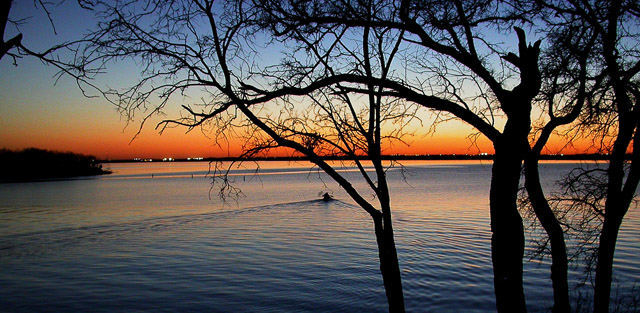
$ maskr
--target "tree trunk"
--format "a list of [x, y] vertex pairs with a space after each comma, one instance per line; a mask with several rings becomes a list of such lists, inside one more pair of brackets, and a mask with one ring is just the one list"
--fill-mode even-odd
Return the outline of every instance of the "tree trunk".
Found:
[[382, 276], [389, 308], [389, 312], [398, 313], [405, 312], [404, 298], [403, 295], [401, 275], [394, 238], [393, 233], [393, 229], [389, 218], [384, 218], [384, 223], [382, 214], [374, 217], [375, 231], [379, 254], [380, 264], [380, 269]]
[[511, 145], [494, 144], [496, 152], [492, 170], [492, 175], [490, 191], [490, 208], [492, 237], [491, 244], [496, 302], [498, 312], [526, 312], [526, 307], [523, 286], [524, 226], [517, 207], [517, 197], [522, 160], [522, 154], [518, 152], [517, 144], [512, 141], [505, 141]]
[[532, 156], [525, 161], [525, 186], [534, 211], [538, 219], [548, 235], [551, 245], [551, 277], [553, 289], [554, 303], [552, 310], [555, 313], [567, 313], [571, 312], [568, 287], [568, 261], [564, 233], [560, 224], [548, 203], [544, 194], [540, 181], [537, 156]]
[[635, 120], [631, 124], [627, 118], [633, 115], [620, 116], [619, 130], [609, 161], [609, 167], [607, 173], [607, 196], [604, 211], [604, 219], [599, 242], [594, 292], [594, 312], [599, 313], [609, 312], [613, 261], [619, 230], [621, 225], [634, 197], [635, 191], [638, 185], [637, 172], [633, 171], [626, 177], [624, 168], [627, 148], [629, 144], [634, 138], [634, 130], [637, 124]]
[[601, 231], [596, 271], [594, 297], [594, 313], [605, 313], [609, 312], [613, 261], [618, 234], [622, 221], [622, 216], [616, 212], [608, 213], [614, 209], [610, 208], [606, 208], [605, 218], [603, 224], [602, 233]]

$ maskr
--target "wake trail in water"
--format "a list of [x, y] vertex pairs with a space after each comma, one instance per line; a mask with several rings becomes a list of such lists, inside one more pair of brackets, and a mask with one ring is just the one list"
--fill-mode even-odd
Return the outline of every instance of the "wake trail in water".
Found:
[[0, 258], [5, 253], [13, 256], [27, 254], [31, 255], [39, 250], [43, 250], [43, 245], [49, 245], [48, 250], [57, 245], [71, 245], [83, 242], [98, 242], [108, 240], [116, 240], [120, 237], [128, 237], [160, 231], [164, 231], [196, 224], [219, 220], [231, 220], [249, 215], [290, 210], [304, 211], [315, 210], [326, 210], [331, 208], [346, 209], [358, 208], [357, 206], [335, 199], [328, 201], [320, 199], [280, 203], [237, 209], [226, 209], [214, 212], [166, 216], [142, 219], [137, 221], [108, 223], [96, 225], [68, 227], [0, 236]]

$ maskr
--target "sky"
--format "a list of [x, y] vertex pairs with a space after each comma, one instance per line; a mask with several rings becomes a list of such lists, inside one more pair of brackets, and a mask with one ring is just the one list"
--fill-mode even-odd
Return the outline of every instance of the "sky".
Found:
[[[210, 138], [212, 134], [204, 134], [197, 130], [189, 132], [184, 128], [167, 129], [162, 135], [154, 128], [159, 118], [149, 120], [141, 130], [139, 136], [135, 137], [140, 125], [140, 120], [128, 121], [118, 113], [115, 107], [100, 97], [89, 98], [84, 96], [73, 79], [63, 76], [56, 79], [57, 70], [29, 57], [18, 60], [18, 65], [14, 67], [12, 58], [5, 56], [0, 62], [0, 148], [19, 149], [34, 147], [44, 149], [90, 154], [102, 159], [217, 157], [239, 155], [239, 143], [233, 141], [227, 146], [220, 147]], [[49, 8], [52, 14], [56, 32], [47, 20], [42, 10], [31, 1], [16, 1], [9, 16], [14, 19], [32, 16], [20, 29], [24, 36], [24, 44], [35, 49], [45, 48], [49, 45], [81, 36], [93, 23], [90, 17], [78, 7], [76, 1], [66, 1], [62, 5]], [[467, 136], [474, 130], [461, 122], [451, 122], [438, 128], [436, 132], [427, 134], [426, 129], [416, 129], [416, 135], [408, 140], [409, 146], [398, 144], [384, 154], [462, 154], [493, 153], [492, 145], [482, 137], [474, 146]], [[126, 64], [121, 64], [110, 71], [108, 79], [115, 82], [130, 79]], [[4, 39], [12, 37], [17, 31], [9, 26]], [[552, 144], [549, 153], [558, 153], [560, 144]], [[423, 110], [421, 118], [428, 121], [429, 113]]]

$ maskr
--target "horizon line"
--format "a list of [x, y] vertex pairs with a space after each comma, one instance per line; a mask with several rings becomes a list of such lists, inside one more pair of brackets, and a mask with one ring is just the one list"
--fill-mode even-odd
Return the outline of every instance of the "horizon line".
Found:
[[[203, 162], [226, 161], [310, 161], [310, 158], [306, 156], [263, 156], [251, 157], [230, 156], [226, 157], [205, 157], [173, 158], [169, 157], [165, 158], [150, 158], [110, 159], [96, 160], [101, 163], [115, 163], [138, 162]], [[408, 154], [410, 155], [401, 154], [381, 155], [380, 159], [386, 161], [407, 160], [405, 161], [418, 160], [493, 160], [495, 154], [483, 153], [474, 155], [466, 154]], [[539, 160], [606, 160], [608, 154], [594, 153], [583, 153], [581, 154], [541, 154]], [[320, 159], [330, 161], [342, 161], [357, 160], [364, 161], [372, 159], [366, 156], [324, 156]]]

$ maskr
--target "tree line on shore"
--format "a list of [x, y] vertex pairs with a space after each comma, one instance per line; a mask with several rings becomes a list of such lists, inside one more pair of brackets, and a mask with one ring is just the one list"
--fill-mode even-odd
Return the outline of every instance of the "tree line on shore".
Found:
[[29, 148], [21, 150], [0, 149], [0, 180], [5, 181], [25, 181], [41, 179], [67, 178], [71, 177], [100, 175], [110, 173], [110, 171], [102, 168], [102, 164], [99, 163], [94, 156], [80, 154], [69, 152], [59, 152], [34, 148]]

